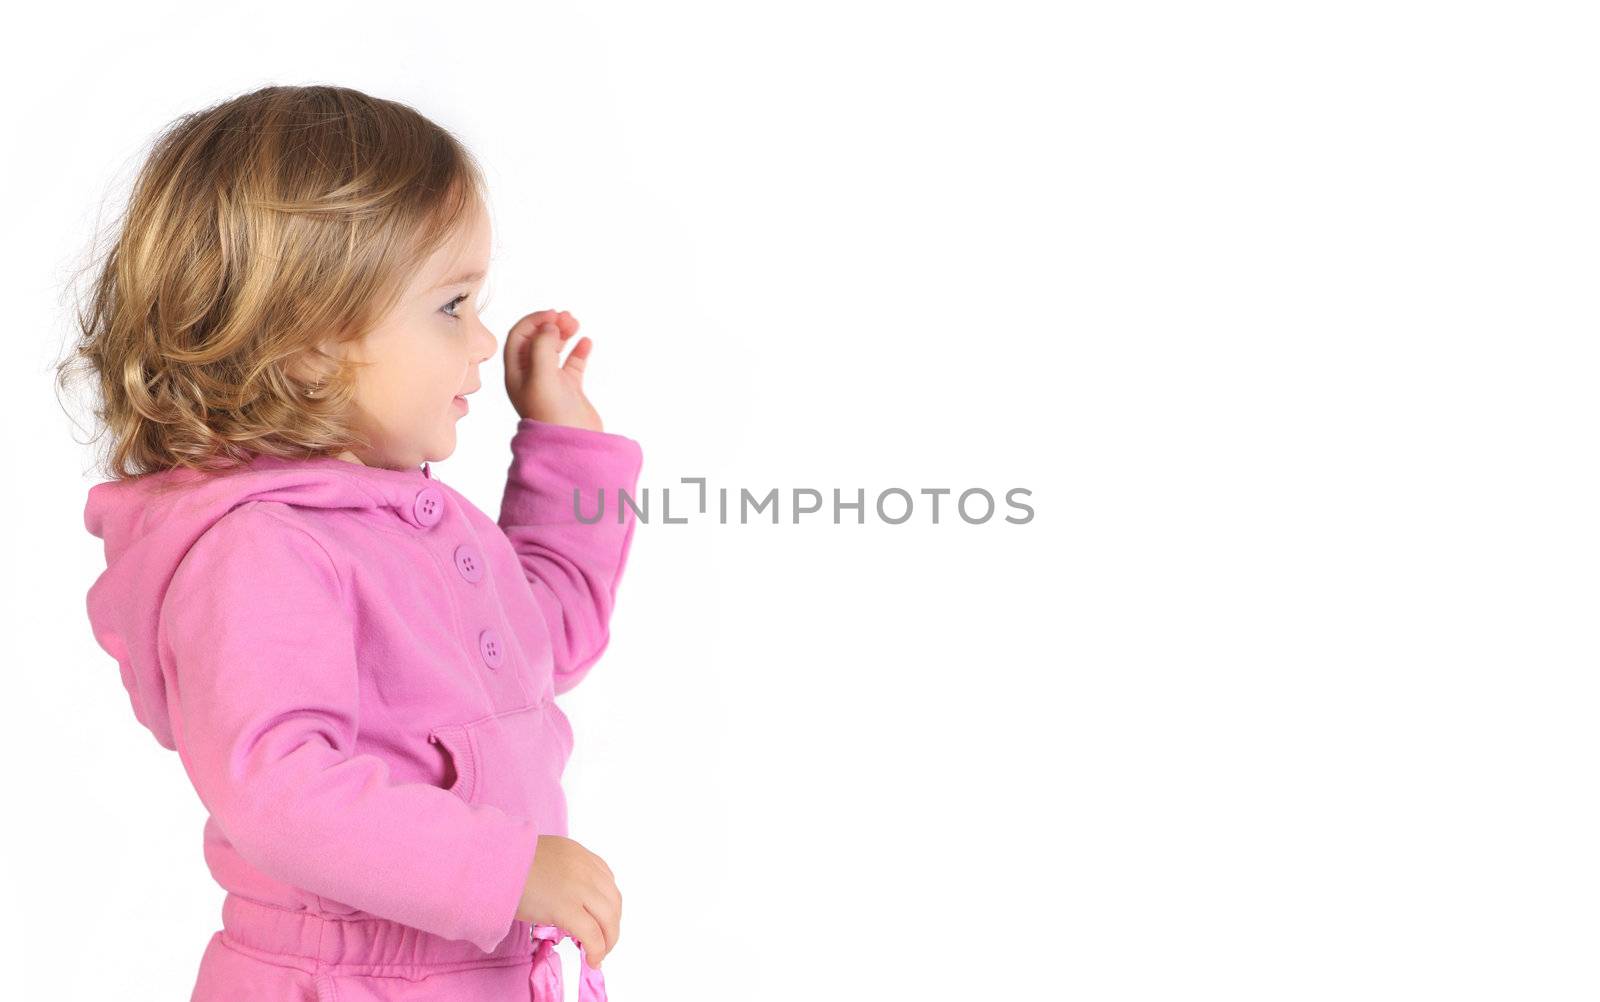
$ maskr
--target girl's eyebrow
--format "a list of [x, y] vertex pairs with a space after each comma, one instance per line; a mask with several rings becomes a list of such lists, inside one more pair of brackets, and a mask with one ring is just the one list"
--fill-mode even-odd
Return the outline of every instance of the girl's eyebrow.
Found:
[[441, 283], [435, 287], [435, 290], [479, 280], [485, 276], [485, 271], [474, 271], [456, 276]]

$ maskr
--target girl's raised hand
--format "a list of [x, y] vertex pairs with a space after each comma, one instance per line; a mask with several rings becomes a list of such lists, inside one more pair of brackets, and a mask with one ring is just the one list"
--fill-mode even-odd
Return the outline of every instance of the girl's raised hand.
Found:
[[578, 339], [563, 364], [560, 356], [569, 339], [576, 334], [579, 324], [567, 311], [541, 310], [521, 318], [509, 332], [504, 351], [506, 389], [519, 417], [598, 431], [603, 431], [601, 419], [584, 394], [581, 382], [593, 342], [588, 336]]

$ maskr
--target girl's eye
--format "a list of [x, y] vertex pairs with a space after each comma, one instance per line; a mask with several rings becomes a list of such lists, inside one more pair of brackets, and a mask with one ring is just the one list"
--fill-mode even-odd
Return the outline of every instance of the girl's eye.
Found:
[[464, 301], [469, 298], [469, 294], [462, 294], [451, 301], [441, 308], [441, 312], [445, 312], [445, 315], [453, 319], [460, 320], [459, 315], [450, 311]]

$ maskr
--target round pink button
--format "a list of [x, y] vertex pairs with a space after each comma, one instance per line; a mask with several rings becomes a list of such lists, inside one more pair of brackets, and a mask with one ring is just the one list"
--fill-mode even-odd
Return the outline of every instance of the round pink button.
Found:
[[444, 513], [444, 495], [437, 487], [429, 486], [418, 492], [413, 505], [413, 514], [418, 524], [425, 527], [431, 527], [440, 521]]
[[479, 642], [480, 652], [486, 664], [491, 668], [498, 668], [503, 662], [504, 652], [498, 632], [492, 628], [487, 628], [480, 633]]
[[459, 572], [467, 581], [475, 583], [482, 578], [484, 571], [482, 559], [480, 554], [476, 547], [469, 543], [463, 543], [457, 547], [454, 553], [454, 562]]

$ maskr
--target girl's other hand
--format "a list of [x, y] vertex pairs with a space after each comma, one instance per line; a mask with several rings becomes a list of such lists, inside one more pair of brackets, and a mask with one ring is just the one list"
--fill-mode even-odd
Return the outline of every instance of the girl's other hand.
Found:
[[570, 838], [540, 834], [517, 914], [517, 919], [535, 924], [551, 924], [564, 929], [582, 944], [585, 957], [593, 968], [599, 969], [602, 960], [615, 945], [620, 933], [621, 898], [610, 869], [601, 858]]
[[512, 403], [520, 417], [597, 431], [603, 431], [601, 419], [584, 394], [581, 382], [593, 342], [588, 336], [578, 339], [563, 364], [560, 356], [569, 339], [576, 334], [579, 324], [567, 311], [542, 310], [527, 315], [518, 321], [509, 332], [504, 351], [506, 388]]

